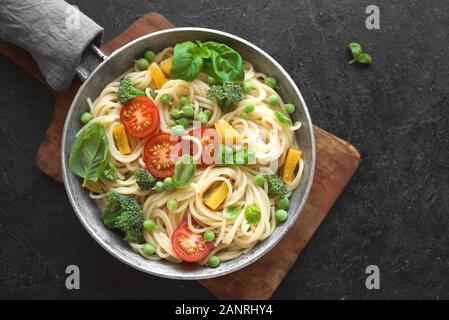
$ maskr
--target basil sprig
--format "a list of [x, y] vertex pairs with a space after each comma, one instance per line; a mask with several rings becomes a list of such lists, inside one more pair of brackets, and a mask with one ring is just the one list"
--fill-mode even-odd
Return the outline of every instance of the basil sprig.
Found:
[[353, 58], [349, 63], [350, 64], [356, 62], [364, 64], [372, 64], [373, 61], [371, 56], [367, 53], [363, 53], [362, 48], [360, 44], [356, 42], [352, 42], [348, 44], [347, 49], [351, 51]]

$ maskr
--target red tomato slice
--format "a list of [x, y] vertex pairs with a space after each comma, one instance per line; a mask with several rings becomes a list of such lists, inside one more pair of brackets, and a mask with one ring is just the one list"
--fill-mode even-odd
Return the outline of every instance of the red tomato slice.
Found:
[[172, 176], [174, 171], [175, 162], [178, 155], [173, 149], [176, 145], [177, 141], [170, 141], [170, 135], [165, 133], [161, 133], [149, 139], [145, 145], [143, 152], [144, 160], [147, 168], [154, 177], [160, 178], [164, 178]]
[[[198, 159], [197, 163], [199, 167], [205, 167], [212, 164], [215, 164], [215, 154], [214, 150], [218, 150], [221, 142], [221, 138], [217, 131], [212, 128], [202, 127], [201, 129], [197, 128], [192, 130], [188, 133], [191, 136], [198, 137], [196, 138], [200, 139], [203, 147], [202, 155], [200, 159]], [[191, 154], [193, 155], [197, 153], [197, 146], [195, 143], [191, 143]]]
[[128, 135], [135, 138], [144, 138], [154, 134], [159, 131], [160, 121], [159, 111], [151, 100], [145, 96], [141, 96], [128, 100], [123, 106], [120, 113], [120, 119], [123, 124]]
[[187, 262], [197, 262], [202, 260], [206, 257], [213, 246], [213, 243], [205, 243], [202, 234], [192, 232], [188, 227], [188, 222], [189, 221], [185, 220], [178, 225], [173, 234], [171, 240], [173, 249], [179, 258]]

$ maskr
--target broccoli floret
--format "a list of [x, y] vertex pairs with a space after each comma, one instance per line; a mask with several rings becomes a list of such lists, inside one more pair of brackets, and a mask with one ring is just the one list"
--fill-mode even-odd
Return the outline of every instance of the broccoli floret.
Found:
[[154, 187], [157, 182], [157, 179], [151, 175], [148, 171], [143, 168], [138, 168], [135, 173], [136, 182], [140, 189], [144, 190], [148, 190]]
[[118, 96], [119, 102], [122, 104], [126, 102], [126, 101], [134, 98], [138, 96], [145, 96], [146, 94], [144, 91], [137, 88], [132, 85], [131, 79], [127, 76], [125, 76], [120, 82], [117, 94]]
[[137, 201], [131, 197], [114, 191], [110, 191], [106, 195], [107, 204], [102, 215], [103, 221], [106, 226], [111, 229], [118, 229], [124, 232], [125, 236], [124, 240], [128, 242], [139, 242], [142, 238], [142, 228], [144, 220], [144, 214]]
[[229, 112], [234, 110], [236, 102], [241, 101], [243, 98], [242, 89], [241, 85], [232, 83], [225, 83], [221, 85], [215, 85], [210, 88], [208, 92], [208, 97], [216, 99], [219, 107], [225, 112]]
[[279, 195], [280, 196], [284, 195], [288, 193], [288, 191], [285, 186], [285, 185], [281, 179], [277, 176], [273, 174], [269, 174], [264, 176], [267, 181], [268, 185], [268, 195], [271, 197]]

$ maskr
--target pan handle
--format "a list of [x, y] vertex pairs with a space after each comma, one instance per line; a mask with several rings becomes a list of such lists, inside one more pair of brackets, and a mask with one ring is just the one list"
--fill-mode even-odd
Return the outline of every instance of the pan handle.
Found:
[[83, 53], [81, 60], [79, 64], [76, 69], [76, 73], [80, 79], [84, 82], [89, 76], [102, 62], [109, 57], [99, 48], [94, 44], [92, 43]]

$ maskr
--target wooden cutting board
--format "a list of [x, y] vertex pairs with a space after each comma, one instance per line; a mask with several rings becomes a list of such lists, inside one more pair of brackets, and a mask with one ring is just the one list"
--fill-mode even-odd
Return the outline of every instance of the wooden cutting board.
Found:
[[[358, 151], [350, 144], [315, 126], [315, 131], [317, 155], [316, 170], [311, 192], [302, 213], [295, 224], [283, 240], [272, 250], [262, 258], [244, 269], [222, 277], [199, 281], [217, 297], [223, 299], [269, 299], [294, 263], [305, 246], [311, 238], [358, 167], [360, 159]], [[41, 170], [58, 181], [62, 182], [60, 159], [61, 136], [65, 118], [69, 107], [81, 83], [79, 79], [74, 79], [70, 88], [64, 93], [55, 92], [49, 87], [30, 54], [10, 44], [0, 40], [0, 52], [8, 58], [22, 67], [47, 87], [55, 96], [55, 107], [52, 120], [37, 154], [37, 163]], [[107, 55], [132, 40], [149, 33], [164, 29], [173, 28], [173, 24], [157, 13], [149, 13], [139, 19], [118, 36], [101, 48]], [[268, 270], [270, 277], [266, 276]]]

